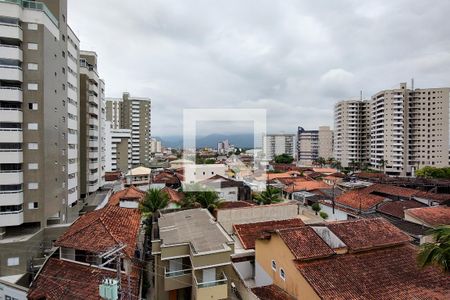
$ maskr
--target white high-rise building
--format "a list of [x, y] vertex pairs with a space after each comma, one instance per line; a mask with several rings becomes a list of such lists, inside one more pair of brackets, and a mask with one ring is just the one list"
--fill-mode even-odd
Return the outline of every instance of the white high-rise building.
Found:
[[276, 156], [283, 154], [287, 154], [295, 158], [295, 134], [268, 134], [263, 136], [263, 151], [266, 159], [271, 160]]

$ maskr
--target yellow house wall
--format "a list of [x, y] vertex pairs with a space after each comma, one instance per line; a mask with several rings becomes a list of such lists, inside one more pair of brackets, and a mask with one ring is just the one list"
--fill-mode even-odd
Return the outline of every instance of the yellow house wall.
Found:
[[[272, 279], [274, 284], [286, 291], [286, 292], [300, 300], [320, 300], [320, 298], [300, 273], [296, 267], [294, 261], [294, 257], [290, 251], [278, 235], [272, 234], [271, 240], [256, 240], [255, 249], [255, 260], [265, 271]], [[279, 272], [281, 267], [285, 272], [285, 276], [286, 280], [281, 279]], [[277, 267], [276, 271], [272, 270], [271, 261], [275, 260]]]

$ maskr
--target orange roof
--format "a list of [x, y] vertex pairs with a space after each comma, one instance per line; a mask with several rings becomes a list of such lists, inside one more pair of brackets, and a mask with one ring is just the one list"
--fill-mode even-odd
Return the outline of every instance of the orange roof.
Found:
[[87, 251], [94, 253], [102, 253], [120, 244], [128, 245], [124, 251], [129, 257], [133, 257], [138, 240], [138, 232], [141, 220], [141, 215], [138, 209], [124, 208], [117, 206], [110, 205], [101, 209], [90, 212], [78, 218], [68, 229], [63, 235], [59, 237], [55, 244], [57, 246]]
[[336, 173], [337, 171], [337, 169], [331, 168], [313, 168], [313, 171], [319, 173], [329, 174]]
[[224, 201], [222, 202], [221, 202], [218, 208], [219, 210], [232, 209], [237, 208], [250, 207], [254, 206], [254, 204], [249, 202], [243, 201]]
[[311, 180], [309, 181], [297, 181], [290, 185], [286, 186], [283, 190], [286, 192], [307, 191], [309, 191], [321, 189], [328, 189], [331, 187], [325, 183], [321, 181], [315, 181]]
[[301, 175], [301, 173], [297, 171], [287, 171], [289, 172], [279, 173], [267, 173], [266, 176], [268, 181], [279, 178], [285, 178], [300, 177]]
[[435, 227], [441, 225], [450, 225], [450, 207], [446, 206], [433, 206], [431, 207], [418, 208], [406, 209], [405, 213], [424, 222], [427, 226]]
[[238, 224], [233, 225], [234, 231], [238, 237], [242, 244], [245, 249], [255, 249], [255, 240], [261, 236], [264, 232], [268, 231], [272, 231], [277, 229], [297, 227], [305, 225], [301, 219], [295, 218], [294, 219], [278, 220], [272, 221], [268, 221], [252, 223]]
[[371, 219], [361, 219], [350, 221], [330, 222], [325, 225], [340, 239], [347, 245], [350, 250], [354, 252], [395, 245], [403, 244], [410, 241], [410, 237], [401, 231], [396, 227], [384, 219], [382, 218], [375, 218]]
[[296, 299], [296, 298], [290, 295], [278, 286], [272, 284], [272, 285], [257, 287], [251, 289], [253, 293], [257, 296], [258, 299], [263, 300], [292, 300]]
[[122, 200], [131, 200], [142, 201], [143, 197], [145, 196], [145, 192], [139, 189], [134, 186], [130, 186], [130, 187], [124, 189], [113, 193], [108, 201], [108, 205], [117, 206], [119, 205], [121, 199]]
[[[39, 300], [43, 299], [52, 300], [66, 299], [77, 300], [96, 300], [101, 299], [99, 295], [99, 286], [104, 278], [115, 278], [117, 273], [113, 270], [107, 270], [103, 268], [99, 268], [65, 260], [50, 258], [46, 263], [32, 284], [27, 295], [29, 300]], [[130, 276], [130, 283], [132, 299], [137, 300], [139, 297], [139, 280], [134, 276]], [[121, 283], [127, 295], [128, 289], [128, 280], [126, 274], [121, 274]]]
[[160, 190], [164, 192], [168, 195], [170, 202], [179, 203], [180, 201], [184, 199], [184, 193], [180, 192], [168, 187], [164, 187], [164, 188]]

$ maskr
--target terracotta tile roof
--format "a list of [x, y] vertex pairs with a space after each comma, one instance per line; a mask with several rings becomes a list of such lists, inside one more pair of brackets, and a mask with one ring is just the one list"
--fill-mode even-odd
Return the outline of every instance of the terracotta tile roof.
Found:
[[114, 181], [120, 179], [121, 175], [121, 172], [120, 171], [117, 171], [113, 172], [105, 172], [105, 181]]
[[382, 202], [387, 198], [396, 198], [409, 199], [418, 192], [417, 190], [390, 185], [380, 184], [375, 184], [365, 188], [352, 190], [341, 195], [336, 198], [336, 203], [344, 205], [350, 207], [356, 210], [359, 210], [360, 206], [362, 211], [366, 211], [374, 207]]
[[362, 251], [406, 243], [410, 241], [410, 237], [401, 231], [383, 218], [373, 218], [371, 219], [360, 219], [352, 221], [343, 221], [326, 223], [326, 226], [338, 237], [343, 241], [352, 252]]
[[222, 210], [227, 209], [232, 209], [237, 208], [248, 207], [255, 206], [252, 203], [244, 201], [224, 201], [222, 202], [221, 202], [218, 209]]
[[311, 227], [307, 226], [301, 226], [303, 227], [292, 228], [277, 230], [277, 233], [284, 242], [294, 256], [296, 260], [307, 260], [328, 257], [335, 253], [315, 231]]
[[258, 222], [254, 223], [236, 224], [233, 225], [234, 232], [235, 232], [242, 244], [245, 249], [255, 249], [255, 240], [263, 235], [264, 231], [265, 232], [273, 231], [279, 229], [297, 227], [301, 227], [305, 225], [303, 221], [298, 218], [293, 219], [289, 219], [272, 221]]
[[377, 209], [377, 211], [382, 213], [402, 219], [404, 218], [404, 210], [412, 208], [426, 207], [426, 205], [417, 201], [413, 200], [400, 200], [396, 201], [390, 201], [382, 203]]
[[[103, 278], [116, 278], [116, 272], [95, 267], [58, 259], [50, 258], [40, 272], [33, 282], [29, 290], [28, 299], [33, 300], [42, 300], [40, 299], [53, 300], [67, 299], [76, 300], [101, 300], [99, 293], [99, 286]], [[135, 277], [130, 277], [132, 299], [135, 300], [139, 299], [139, 280]], [[122, 286], [128, 290], [128, 283], [126, 274], [121, 275]]]
[[407, 299], [426, 300], [431, 299], [442, 300], [447, 299], [450, 292], [450, 277], [435, 268], [418, 269], [416, 258], [418, 253], [416, 247], [409, 244], [403, 246], [353, 254], [336, 255], [330, 258], [308, 262], [298, 263], [297, 267], [303, 276], [313, 288], [322, 300], [342, 300], [347, 299], [360, 300], [367, 299], [371, 300], [384, 299]]
[[431, 206], [433, 207], [415, 208], [409, 209], [404, 212], [411, 216], [424, 222], [427, 226], [435, 227], [441, 225], [450, 225], [450, 206]]
[[327, 174], [332, 174], [337, 172], [337, 169], [331, 168], [313, 168], [313, 171], [318, 173]]
[[359, 178], [383, 178], [387, 176], [383, 173], [364, 172], [363, 172], [361, 172], [354, 175]]
[[108, 250], [119, 244], [126, 244], [127, 246], [124, 251], [129, 257], [133, 257], [138, 239], [138, 232], [141, 220], [141, 216], [138, 209], [124, 208], [117, 206], [105, 206], [107, 207], [87, 213], [76, 220], [63, 235], [59, 237], [55, 244], [57, 246], [87, 251], [94, 253], [100, 253]]
[[284, 177], [282, 178], [277, 178], [273, 180], [270, 181], [272, 182], [277, 181], [281, 183], [281, 184], [288, 185], [292, 184], [296, 182], [302, 182], [309, 181], [309, 180], [303, 177]]
[[180, 192], [168, 187], [164, 187], [164, 188], [160, 190], [164, 192], [168, 195], [169, 199], [169, 201], [175, 203], [180, 203], [184, 198], [184, 193]]
[[152, 179], [152, 183], [169, 184], [171, 185], [178, 184], [180, 183], [179, 174], [175, 173], [167, 172], [161, 172], [153, 177]]
[[418, 192], [418, 193], [414, 195], [414, 197], [427, 199], [429, 200], [433, 200], [437, 202], [442, 203], [449, 201], [450, 201], [450, 194], [439, 194], [421, 191]]
[[297, 171], [286, 171], [288, 172], [280, 173], [268, 173], [267, 172], [266, 177], [268, 181], [279, 178], [288, 178], [297, 177], [301, 177], [301, 173]]
[[321, 181], [309, 180], [311, 181], [297, 181], [295, 182], [291, 185], [284, 187], [283, 190], [284, 191], [289, 193], [294, 191], [309, 191], [321, 189], [330, 189], [330, 186], [325, 183]]
[[292, 300], [296, 299], [293, 297], [277, 286], [272, 284], [272, 285], [265, 286], [253, 288], [251, 289], [253, 293], [257, 296], [258, 299], [263, 300]]
[[145, 196], [145, 192], [133, 186], [124, 189], [113, 193], [108, 201], [108, 205], [117, 206], [120, 204], [120, 200], [122, 199], [127, 200], [131, 200], [142, 201], [143, 197]]

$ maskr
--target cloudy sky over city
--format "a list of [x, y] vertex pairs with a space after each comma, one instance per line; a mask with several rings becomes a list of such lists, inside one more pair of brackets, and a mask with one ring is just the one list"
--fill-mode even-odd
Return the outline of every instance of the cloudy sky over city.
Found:
[[421, 1], [401, 0], [392, 1], [324, 0], [282, 0], [213, 1], [151, 0], [69, 0], [69, 23], [82, 41], [82, 49], [97, 51], [99, 58], [99, 72], [106, 81], [107, 97], [120, 97], [124, 90], [136, 96], [147, 96], [153, 99], [152, 127], [155, 136], [181, 135], [183, 108], [265, 108], [268, 112], [268, 132], [295, 132], [298, 125], [312, 130], [320, 125], [333, 125], [333, 105], [339, 99], [358, 98], [361, 90], [366, 98], [379, 90], [396, 87], [399, 82], [409, 82], [414, 77], [416, 87], [450, 86], [450, 0]]

